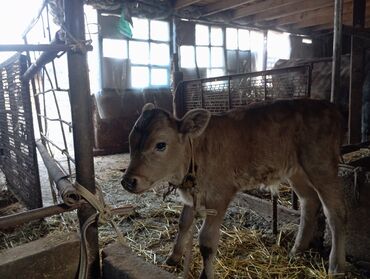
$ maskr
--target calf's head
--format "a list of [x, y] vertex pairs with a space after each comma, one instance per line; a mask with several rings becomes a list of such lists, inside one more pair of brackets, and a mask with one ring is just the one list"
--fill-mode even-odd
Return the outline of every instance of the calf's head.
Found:
[[154, 104], [146, 104], [143, 108], [142, 112], [135, 124], [129, 135], [130, 161], [129, 165], [122, 179], [121, 183], [124, 188], [130, 192], [135, 193], [141, 193], [152, 187], [158, 182], [168, 181], [174, 184], [179, 184], [188, 171], [191, 156], [189, 139], [198, 137], [203, 133], [207, 126], [210, 118], [210, 113], [202, 109], [195, 109], [190, 111], [181, 119], [177, 119], [168, 112], [158, 108], [154, 108]]

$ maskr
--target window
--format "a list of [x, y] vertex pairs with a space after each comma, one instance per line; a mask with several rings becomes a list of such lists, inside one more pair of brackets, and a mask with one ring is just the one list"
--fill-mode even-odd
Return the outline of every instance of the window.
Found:
[[285, 33], [273, 31], [268, 31], [267, 38], [267, 69], [271, 69], [279, 59], [289, 59], [291, 50], [290, 43], [290, 37], [288, 33]]
[[224, 30], [220, 27], [210, 26], [206, 25], [196, 24], [195, 29], [195, 46], [180, 46], [180, 62], [182, 68], [193, 68], [197, 67], [206, 69], [206, 76], [209, 77], [220, 76], [225, 74], [224, 40]]
[[234, 28], [226, 28], [226, 43], [227, 65], [227, 72], [231, 74], [247, 72], [251, 72], [251, 54], [250, 31], [246, 29]]
[[130, 39], [121, 39], [103, 38], [102, 49], [103, 57], [117, 58], [122, 59], [129, 59], [131, 70], [131, 87], [136, 88], [169, 86], [170, 56], [170, 41], [169, 22], [163, 21], [132, 17], [133, 25], [132, 32], [134, 36]]

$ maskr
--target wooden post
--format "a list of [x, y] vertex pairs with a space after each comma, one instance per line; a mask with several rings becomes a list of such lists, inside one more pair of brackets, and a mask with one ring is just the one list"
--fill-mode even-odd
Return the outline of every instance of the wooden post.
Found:
[[331, 98], [330, 100], [336, 104], [339, 104], [340, 82], [341, 55], [342, 49], [341, 50], [342, 38], [342, 24], [343, 4], [343, 0], [335, 0], [334, 16], [333, 45], [333, 54], [332, 71], [331, 94]]
[[[76, 168], [76, 181], [95, 195], [95, 185], [93, 155], [93, 136], [92, 111], [87, 61], [87, 53], [82, 49], [69, 50], [67, 54], [70, 91], [71, 109]], [[75, 40], [80, 43], [85, 41], [85, 30], [84, 19], [83, 0], [65, 0], [65, 23], [67, 43]], [[100, 278], [100, 265], [97, 224], [95, 222], [86, 229], [86, 237], [88, 244], [88, 267], [87, 274], [88, 278]], [[81, 227], [89, 217], [97, 212], [90, 204], [84, 204], [78, 211], [79, 222]]]
[[362, 103], [363, 72], [364, 66], [364, 46], [362, 41], [363, 40], [355, 36], [358, 30], [364, 27], [365, 23], [366, 4], [366, 0], [353, 0], [353, 16], [352, 20], [353, 26], [353, 33], [351, 39], [350, 75], [350, 85], [349, 108], [349, 118], [348, 122], [349, 130], [349, 143], [352, 144], [361, 142], [361, 125]]

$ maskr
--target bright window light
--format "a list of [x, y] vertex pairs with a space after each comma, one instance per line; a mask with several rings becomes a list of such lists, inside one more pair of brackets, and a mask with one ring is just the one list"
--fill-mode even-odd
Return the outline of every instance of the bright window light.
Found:
[[151, 34], [150, 36], [152, 40], [167, 41], [169, 41], [169, 26], [168, 22], [163, 21], [151, 20], [150, 23], [150, 30]]
[[157, 86], [161, 86], [168, 85], [168, 73], [167, 69], [163, 69], [153, 68], [151, 71], [151, 85]]
[[151, 54], [150, 52], [151, 60], [151, 64], [155, 65], [159, 65], [168, 66], [170, 62], [169, 59], [169, 45], [167, 44], [155, 43], [151, 43]]
[[239, 50], [249, 50], [250, 48], [250, 34], [249, 30], [241, 29], [239, 29], [238, 32]]
[[106, 57], [125, 59], [127, 58], [127, 43], [125, 40], [113, 39], [103, 39], [103, 56]]
[[312, 39], [307, 38], [303, 38], [302, 41], [302, 43], [307, 44], [312, 44]]
[[224, 70], [222, 69], [207, 69], [207, 77], [214, 77], [223, 76], [224, 74]]
[[211, 45], [216, 46], [222, 46], [223, 44], [223, 32], [221, 28], [211, 27]]
[[148, 67], [138, 66], [132, 66], [131, 71], [131, 83], [132, 87], [137, 88], [141, 88], [148, 87], [149, 83], [149, 69]]
[[222, 47], [211, 47], [211, 67], [223, 67], [224, 65], [224, 52]]
[[201, 25], [197, 24], [196, 27], [196, 32], [195, 36], [196, 40], [196, 45], [209, 45], [209, 27], [205, 25]]
[[226, 48], [229, 50], [234, 50], [238, 49], [238, 34], [237, 29], [233, 28], [227, 28], [226, 31]]
[[196, 47], [196, 52], [197, 66], [200, 67], [206, 68], [209, 67], [210, 61], [209, 52], [209, 48], [207, 47]]
[[195, 54], [194, 47], [192, 46], [180, 46], [180, 63], [182, 68], [195, 68]]
[[131, 61], [131, 63], [136, 64], [148, 64], [149, 62], [149, 43], [147, 42], [130, 41], [129, 44], [129, 57]]
[[132, 31], [133, 35], [133, 38], [138, 39], [143, 39], [145, 40], [149, 39], [149, 24], [147, 19], [143, 19], [134, 17], [132, 19], [133, 23], [133, 27]]

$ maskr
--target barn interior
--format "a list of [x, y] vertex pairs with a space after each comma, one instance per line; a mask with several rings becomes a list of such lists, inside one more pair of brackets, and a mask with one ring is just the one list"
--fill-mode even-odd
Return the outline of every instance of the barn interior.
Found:
[[[124, 0], [44, 0], [33, 3], [39, 7], [29, 24], [25, 26], [17, 41], [1, 41], [0, 54], [6, 53], [0, 65], [0, 166], [2, 173], [0, 204], [0, 232], [2, 236], [0, 273], [9, 278], [31, 261], [35, 263], [32, 273], [35, 278], [45, 274], [58, 278], [121, 278], [154, 278], [147, 274], [157, 274], [158, 278], [197, 277], [201, 269], [201, 260], [195, 240], [202, 222], [197, 222], [194, 237], [194, 250], [189, 274], [181, 267], [172, 268], [164, 264], [175, 235], [181, 208], [176, 194], [172, 194], [162, 201], [162, 195], [167, 192], [167, 184], [136, 197], [125, 192], [120, 184], [122, 173], [129, 163], [128, 136], [145, 103], [150, 102], [173, 113], [179, 118], [192, 108], [203, 108], [216, 113], [266, 100], [301, 98], [325, 99], [339, 105], [347, 126], [342, 152], [343, 160], [338, 172], [345, 188], [349, 218], [347, 229], [347, 243], [348, 278], [370, 278], [370, 228], [363, 225], [370, 222], [370, 209], [367, 201], [370, 196], [369, 108], [370, 104], [370, 2], [365, 0]], [[308, 256], [293, 261], [288, 255], [299, 223], [300, 207], [296, 195], [283, 184], [279, 196], [272, 197], [269, 193], [250, 192], [239, 194], [227, 213], [216, 263], [216, 276], [222, 278], [327, 278], [327, 248], [312, 250]], [[106, 219], [98, 230], [97, 221], [90, 219], [97, 211]], [[91, 192], [103, 193], [105, 201], [91, 197], [82, 187]], [[321, 230], [323, 245], [328, 242], [323, 222]], [[51, 265], [44, 265], [43, 258], [45, 254], [54, 261]], [[131, 249], [120, 249], [121, 237]], [[25, 250], [34, 250], [33, 254], [25, 254]]]

